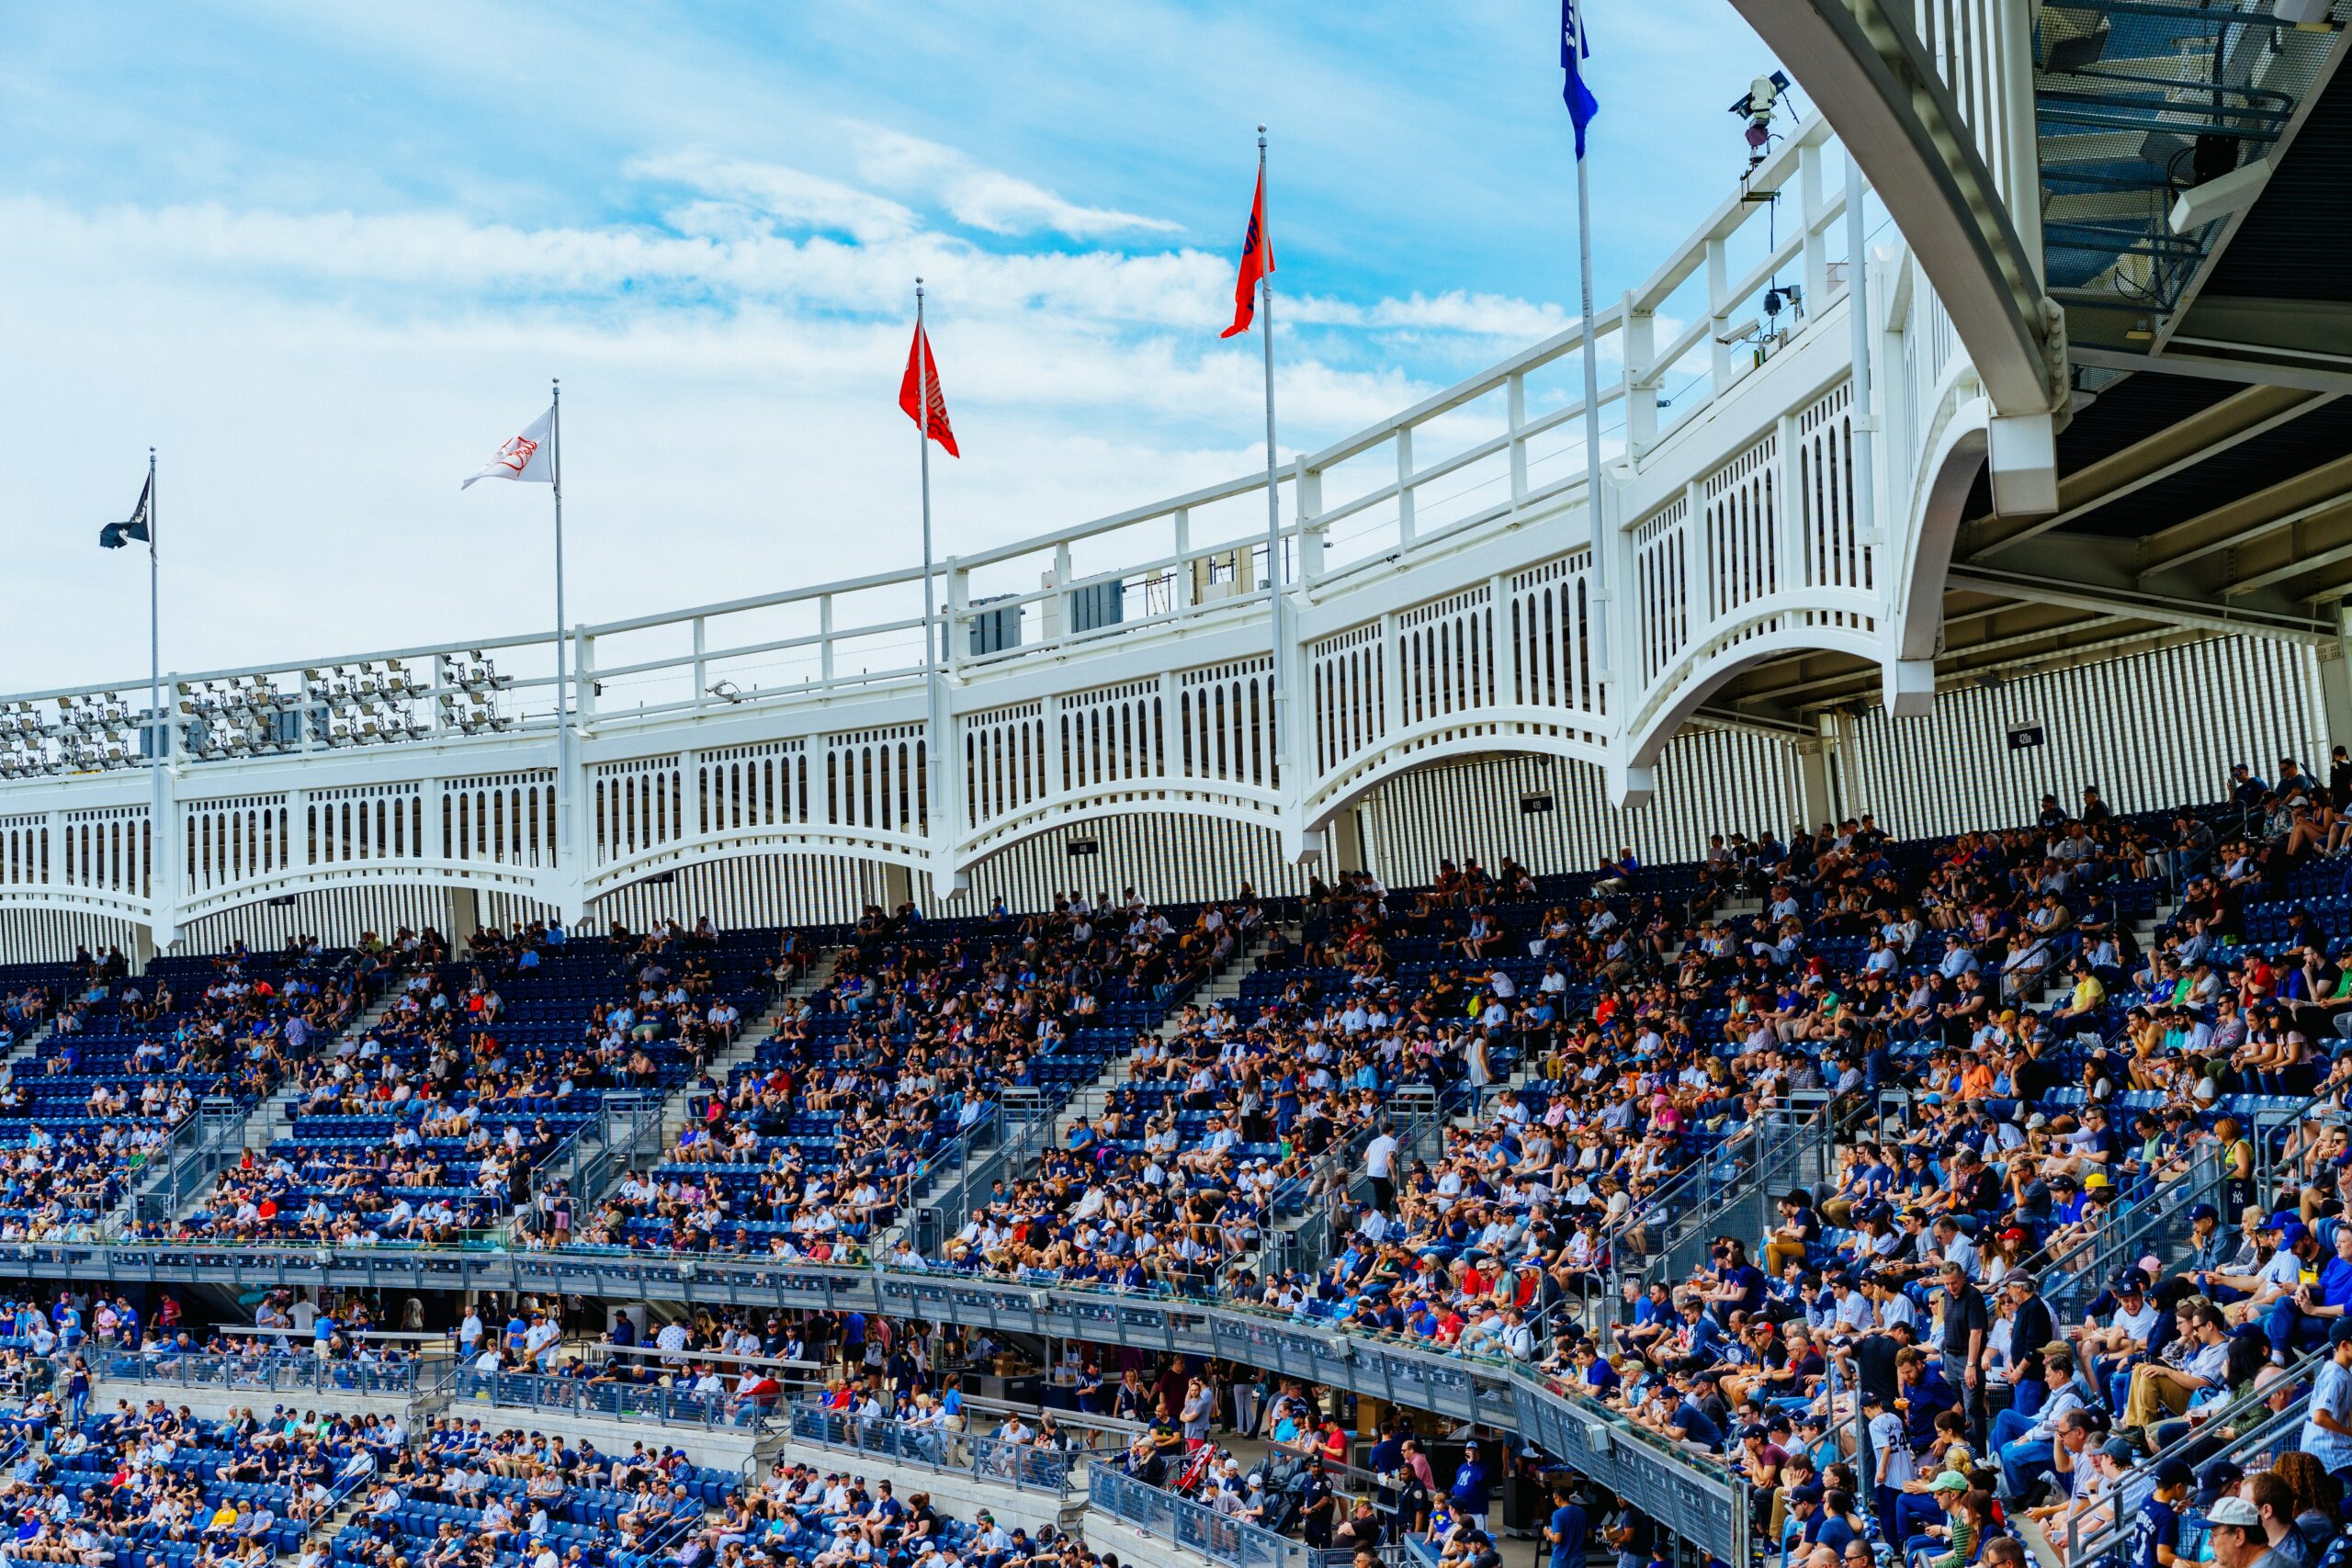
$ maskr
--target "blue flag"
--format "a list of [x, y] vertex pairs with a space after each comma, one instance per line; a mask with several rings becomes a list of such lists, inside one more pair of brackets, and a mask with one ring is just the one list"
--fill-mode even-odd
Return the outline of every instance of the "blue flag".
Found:
[[1585, 157], [1587, 128], [1599, 110], [1598, 103], [1585, 84], [1581, 70], [1583, 61], [1589, 56], [1589, 44], [1577, 9], [1577, 0], [1563, 0], [1561, 32], [1561, 62], [1565, 72], [1563, 96], [1574, 122], [1577, 159]]

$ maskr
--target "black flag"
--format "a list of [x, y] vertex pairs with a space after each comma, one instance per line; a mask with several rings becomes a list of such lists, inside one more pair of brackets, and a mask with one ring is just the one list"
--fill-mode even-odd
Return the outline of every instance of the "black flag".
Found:
[[99, 541], [103, 548], [120, 548], [131, 541], [146, 541], [150, 539], [149, 518], [150, 496], [153, 482], [151, 476], [140, 497], [131, 517], [127, 521], [105, 525], [102, 528]]

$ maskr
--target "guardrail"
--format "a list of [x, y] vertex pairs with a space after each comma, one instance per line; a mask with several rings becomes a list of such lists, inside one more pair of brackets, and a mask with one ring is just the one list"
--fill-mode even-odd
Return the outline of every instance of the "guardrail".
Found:
[[[659, 1092], [618, 1092], [605, 1094], [598, 1103], [596, 1116], [582, 1125], [548, 1163], [551, 1168], [560, 1163], [565, 1191], [582, 1211], [591, 1209], [617, 1178], [617, 1168], [626, 1168], [662, 1155], [662, 1135], [667, 1096]], [[527, 1226], [530, 1210], [520, 1216]]]
[[1810, 1186], [1826, 1178], [1833, 1104], [1825, 1097], [1812, 1104], [1784, 1106], [1765, 1111], [1638, 1204], [1611, 1240], [1611, 1311], [1627, 1298], [1622, 1281], [1631, 1281], [1636, 1293], [1657, 1278], [1686, 1279], [1703, 1262], [1709, 1243], [1719, 1234], [1752, 1237], [1765, 1234], [1773, 1201], [1792, 1186]]
[[453, 1399], [619, 1420], [647, 1420], [666, 1426], [755, 1428], [772, 1427], [782, 1395], [748, 1398], [728, 1393], [519, 1372], [484, 1372], [458, 1371], [451, 1385]]
[[85, 1345], [74, 1353], [86, 1357], [95, 1378], [249, 1393], [310, 1392], [324, 1393], [407, 1395], [416, 1391], [421, 1365], [413, 1360], [392, 1364], [323, 1359], [317, 1357], [279, 1353], [250, 1357], [175, 1352], [153, 1353], [95, 1348]]
[[1089, 1469], [1087, 1490], [1090, 1507], [1231, 1568], [1312, 1568], [1310, 1549], [1301, 1542], [1099, 1465]]
[[151, 1161], [149, 1179], [108, 1217], [112, 1224], [168, 1220], [240, 1152], [250, 1112], [227, 1096], [207, 1096], [194, 1112], [175, 1127], [167, 1143]]
[[[927, 626], [940, 625], [957, 665], [1047, 651], [1153, 628], [1179, 627], [1264, 601], [1270, 577], [1263, 525], [1268, 475], [1257, 471], [935, 564], [898, 566], [864, 576], [598, 624], [448, 643], [172, 674], [166, 761], [173, 766], [552, 729], [559, 639], [571, 645], [571, 693], [584, 728], [635, 727], [670, 716], [915, 686], [923, 676]], [[1634, 465], [1791, 344], [1802, 322], [1826, 314], [1851, 267], [1829, 260], [1829, 240], [1853, 193], [1825, 175], [1833, 130], [1817, 115], [1798, 122], [1642, 282], [1576, 323], [1449, 388], [1287, 464], [1272, 479], [1288, 502], [1275, 548], [1292, 582], [1307, 591], [1483, 525], [1510, 524], [1583, 491], [1583, 397], [1572, 372], [1589, 330], [1622, 368], [1596, 395]], [[12, 735], [26, 772], [142, 767], [149, 682], [144, 677], [9, 694], [26, 724]], [[943, 586], [933, 623], [921, 606], [932, 585]]]
[[1746, 1562], [1745, 1483], [1713, 1458], [1668, 1443], [1582, 1393], [1515, 1364], [1433, 1352], [1227, 1302], [933, 1273], [554, 1249], [361, 1247], [353, 1249], [26, 1243], [0, 1248], [0, 1265], [28, 1278], [197, 1282], [235, 1288], [482, 1290], [861, 1313], [1225, 1359], [1460, 1420], [1529, 1435], [1572, 1467], [1638, 1499], [1687, 1540], [1729, 1562]]
[[2153, 1240], [2160, 1232], [2187, 1230], [2188, 1210], [2197, 1203], [2217, 1201], [2227, 1170], [2219, 1150], [2209, 1145], [2198, 1149], [2186, 1170], [2172, 1179], [2157, 1182], [2135, 1197], [2112, 1205], [2101, 1224], [2040, 1271], [2042, 1296], [2061, 1320], [2079, 1309], [2109, 1280], [2150, 1250], [2158, 1250]]
[[789, 1432], [793, 1440], [818, 1446], [1011, 1485], [1018, 1490], [1047, 1492], [1058, 1497], [1071, 1489], [1080, 1456], [1068, 1451], [888, 1419], [839, 1413], [804, 1403], [789, 1408]]
[[[988, 1194], [998, 1180], [1016, 1174], [1042, 1154], [1057, 1115], [1033, 1089], [1023, 1095], [1009, 1089], [988, 1106], [981, 1119], [960, 1134], [957, 1163], [952, 1177], [942, 1171], [937, 1179], [943, 1184], [930, 1201], [912, 1209], [912, 1231], [919, 1253], [935, 1258], [947, 1238], [959, 1229], [974, 1202], [974, 1193]], [[910, 1188], [907, 1197], [910, 1203], [919, 1194]]]
[[[1376, 1125], [1361, 1128], [1311, 1162], [1307, 1178], [1309, 1213], [1290, 1228], [1271, 1227], [1260, 1252], [1261, 1273], [1316, 1269], [1335, 1250], [1334, 1245], [1353, 1208], [1373, 1199], [1371, 1179], [1361, 1167], [1363, 1153], [1379, 1129]], [[1444, 1134], [1454, 1107], [1440, 1101], [1429, 1086], [1404, 1086], [1383, 1110], [1383, 1119], [1393, 1123], [1398, 1145], [1395, 1158], [1400, 1170], [1418, 1159], [1434, 1159], [1442, 1150]]]

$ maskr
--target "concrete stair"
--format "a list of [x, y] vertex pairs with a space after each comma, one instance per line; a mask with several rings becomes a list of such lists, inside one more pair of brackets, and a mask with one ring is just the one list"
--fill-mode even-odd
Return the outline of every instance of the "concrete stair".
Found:
[[[1266, 934], [1239, 952], [1225, 969], [1205, 982], [1184, 1005], [1172, 1010], [1153, 1032], [1163, 1041], [1171, 1040], [1179, 1034], [1185, 1006], [1202, 1009], [1238, 998], [1247, 979], [1257, 972], [1257, 962], [1272, 930], [1271, 926]], [[1054, 1118], [1050, 1146], [1061, 1146], [1080, 1121], [1091, 1121], [1102, 1115], [1113, 1092], [1134, 1077], [1130, 1057], [1124, 1053], [1112, 1058], [1098, 1077], [1074, 1093]], [[1299, 922], [1283, 924], [1295, 947], [1302, 935]]]
[[[234, 1145], [235, 1153], [249, 1148], [259, 1152], [292, 1131], [295, 1092], [288, 1089], [272, 1096], [251, 1110]], [[357, 1039], [380, 1023], [400, 999], [405, 976], [398, 976], [374, 1002], [353, 1019], [339, 1038]], [[212, 1189], [209, 1179], [174, 1204], [171, 1219], [182, 1219], [202, 1207]], [[126, 1211], [134, 1210], [141, 1197], [159, 1187], [168, 1173], [167, 1168], [160, 1169], [124, 1206]]]
[[[736, 1066], [751, 1064], [766, 1036], [763, 1024], [787, 1001], [805, 999], [822, 988], [830, 980], [840, 947], [820, 948], [812, 964], [798, 980], [754, 1014], [745, 1016], [735, 1045], [711, 1060], [707, 1071], [716, 1081], [725, 1085]], [[662, 1126], [662, 1150], [666, 1155], [693, 1119], [691, 1102], [694, 1091], [692, 1086], [672, 1094], [665, 1104]]]

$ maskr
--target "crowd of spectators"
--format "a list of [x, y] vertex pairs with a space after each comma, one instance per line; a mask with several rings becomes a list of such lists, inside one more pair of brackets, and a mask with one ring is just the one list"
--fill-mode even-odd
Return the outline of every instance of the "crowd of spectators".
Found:
[[[910, 907], [891, 915], [872, 908], [847, 934], [826, 981], [811, 997], [786, 1001], [752, 1060], [696, 1084], [695, 1116], [662, 1165], [631, 1172], [599, 1206], [582, 1239], [599, 1246], [759, 1254], [794, 1262], [886, 1255], [919, 1264], [907, 1239], [878, 1247], [945, 1158], [971, 1138], [1001, 1092], [1028, 1090], [1036, 1111], [1048, 1115], [1134, 1041], [1139, 1074], [1159, 1060], [1149, 1027], [1204, 978], [1236, 959], [1264, 925], [1264, 906], [1246, 888], [1233, 902], [1175, 909], [1073, 896], [1045, 914], [1015, 918], [1001, 904], [980, 919], [926, 921]], [[1096, 1212], [1062, 1218], [1086, 1200], [1057, 1167], [1038, 1174], [968, 1224], [948, 1247], [950, 1257], [1044, 1258], [1057, 1243], [1024, 1224], [1043, 1208], [1063, 1220], [1063, 1247], [1075, 1247], [1080, 1224], [1091, 1237]], [[1233, 1195], [1215, 1186], [1221, 1170], [1201, 1161], [1199, 1191], [1165, 1206], [1173, 1233], [1163, 1244], [1141, 1212], [1102, 1217], [1131, 1227], [1125, 1252], [1198, 1266], [1244, 1234]], [[1088, 1126], [1089, 1140], [1130, 1134], [1122, 1112]]]
[[94, 1240], [107, 1214], [142, 1180], [148, 1167], [206, 1099], [221, 1096], [246, 1109], [268, 1095], [323, 1042], [346, 1026], [368, 994], [366, 978], [351, 953], [300, 937], [277, 951], [257, 953], [238, 943], [220, 954], [156, 960], [134, 978], [119, 949], [0, 975], [9, 1043], [39, 1037], [32, 1055], [0, 1066], [0, 1240]]
[[398, 942], [367, 952], [371, 972], [391, 987], [390, 1004], [372, 1025], [302, 1059], [292, 1078], [289, 1133], [220, 1172], [208, 1202], [181, 1219], [147, 1227], [157, 1237], [334, 1245], [447, 1245], [527, 1210], [542, 1240], [568, 1240], [572, 1217], [568, 1194], [544, 1191], [540, 1174], [616, 1093], [665, 1093], [732, 1041], [741, 1027], [739, 980], [748, 966], [721, 953], [716, 932], [665, 922], [639, 936], [615, 926], [604, 939], [573, 940], [559, 922], [476, 931], [458, 963], [435, 932], [401, 932]]

